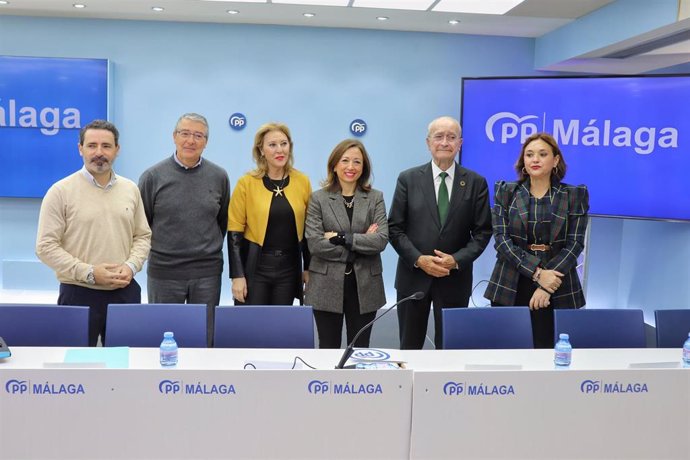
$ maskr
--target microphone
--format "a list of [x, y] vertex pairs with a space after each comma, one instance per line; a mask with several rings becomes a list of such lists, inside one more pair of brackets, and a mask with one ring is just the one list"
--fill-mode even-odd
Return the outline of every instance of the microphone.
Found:
[[348, 345], [335, 369], [343, 369], [345, 364], [354, 351], [354, 344], [363, 332], [371, 327], [378, 320], [390, 312], [395, 307], [409, 300], [419, 300], [423, 298], [425, 294], [421, 291], [420, 291], [398, 301], [360, 329], [354, 337], [351, 343]]

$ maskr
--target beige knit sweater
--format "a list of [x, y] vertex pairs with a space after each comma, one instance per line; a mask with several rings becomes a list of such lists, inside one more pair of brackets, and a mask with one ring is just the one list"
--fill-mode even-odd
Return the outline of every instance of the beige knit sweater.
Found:
[[140, 270], [149, 253], [151, 242], [151, 231], [146, 219], [140, 194], [135, 183], [117, 174], [112, 187], [103, 190], [91, 182], [79, 171], [52, 185], [43, 200], [39, 216], [36, 253], [40, 260], [53, 269], [61, 283], [72, 284], [96, 289], [111, 290], [108, 286], [91, 286], [86, 281], [90, 266], [105, 263], [121, 264], [127, 262]]

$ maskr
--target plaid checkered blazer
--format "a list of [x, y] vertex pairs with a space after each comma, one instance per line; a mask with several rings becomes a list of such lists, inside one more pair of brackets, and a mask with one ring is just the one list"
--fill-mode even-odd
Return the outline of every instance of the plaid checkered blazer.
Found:
[[576, 269], [577, 259], [584, 247], [585, 234], [588, 221], [589, 195], [586, 186], [573, 186], [558, 182], [552, 183], [551, 190], [552, 201], [551, 206], [552, 214], [549, 244], [550, 248], [545, 262], [528, 250], [528, 211], [530, 195], [529, 188], [529, 179], [521, 183], [500, 181], [496, 182], [492, 222], [497, 260], [484, 296], [496, 304], [514, 306], [520, 274], [531, 279], [538, 265], [564, 273], [561, 286], [550, 298], [552, 308], [578, 308], [585, 305], [585, 299]]

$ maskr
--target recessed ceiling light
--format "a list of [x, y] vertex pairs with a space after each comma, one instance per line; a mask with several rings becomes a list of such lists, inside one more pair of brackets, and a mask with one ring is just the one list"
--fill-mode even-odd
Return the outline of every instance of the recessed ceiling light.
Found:
[[233, 15], [234, 15], [241, 13], [237, 10], [227, 10], [227, 13]]
[[86, 5], [85, 4], [81, 4], [77, 3], [78, 4], [73, 4], [74, 9], [75, 8], [82, 9], [86, 7]]
[[5, 0], [0, 0], [0, 5], [8, 5], [9, 3], [9, 1]]
[[155, 6], [151, 8], [154, 12], [163, 12], [164, 10], [164, 8], [162, 7]]
[[460, 21], [455, 19], [454, 19], [447, 21], [452, 25], [456, 25], [460, 23]]
[[378, 16], [376, 19], [380, 21], [387, 21], [389, 18], [390, 17], [382, 16]]
[[303, 13], [303, 16], [309, 18], [311, 18], [315, 16], [315, 14], [313, 13]]

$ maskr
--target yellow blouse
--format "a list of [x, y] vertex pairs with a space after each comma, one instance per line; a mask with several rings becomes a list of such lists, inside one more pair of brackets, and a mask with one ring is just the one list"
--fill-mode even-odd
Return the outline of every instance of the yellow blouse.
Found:
[[[262, 246], [265, 238], [273, 193], [264, 186], [262, 178], [256, 178], [250, 174], [246, 174], [239, 179], [232, 194], [229, 207], [228, 231], [244, 233], [244, 238]], [[292, 208], [295, 216], [296, 228], [299, 241], [303, 240], [307, 206], [311, 192], [310, 181], [305, 174], [293, 169], [289, 175], [289, 184], [283, 192]]]

